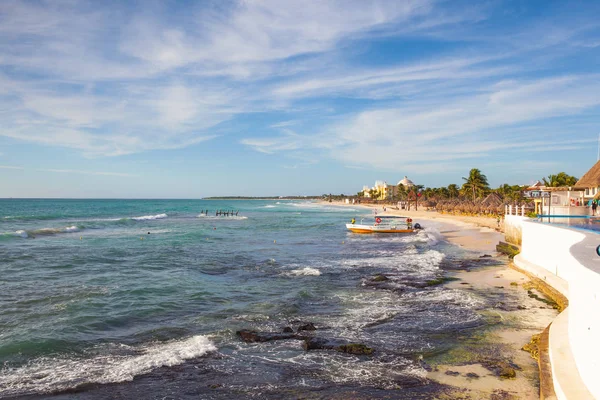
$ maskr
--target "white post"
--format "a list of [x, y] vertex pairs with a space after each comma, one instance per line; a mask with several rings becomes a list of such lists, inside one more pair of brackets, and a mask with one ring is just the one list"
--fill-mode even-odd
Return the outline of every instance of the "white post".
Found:
[[521, 216], [524, 216], [525, 210], [525, 205], [522, 205], [521, 208]]
[[512, 215], [512, 205], [509, 205], [508, 208], [508, 214], [511, 215]]

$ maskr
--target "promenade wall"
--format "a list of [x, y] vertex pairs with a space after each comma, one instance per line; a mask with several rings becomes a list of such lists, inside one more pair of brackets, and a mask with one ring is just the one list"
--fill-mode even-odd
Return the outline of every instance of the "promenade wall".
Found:
[[506, 214], [504, 220], [504, 226], [505, 240], [509, 243], [516, 245], [521, 246], [522, 242], [522, 222], [528, 218], [523, 216]]
[[600, 233], [541, 223], [524, 219], [518, 222], [521, 229], [522, 252], [514, 259], [516, 265], [534, 274], [564, 294], [569, 299], [569, 307], [551, 325], [549, 343], [555, 390], [558, 399], [600, 399], [600, 257], [596, 253], [596, 248], [600, 243]]

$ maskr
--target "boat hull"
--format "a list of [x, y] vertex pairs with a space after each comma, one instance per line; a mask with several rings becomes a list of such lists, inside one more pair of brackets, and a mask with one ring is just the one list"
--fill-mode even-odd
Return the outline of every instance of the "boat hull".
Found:
[[403, 234], [411, 233], [415, 233], [415, 229], [397, 228], [399, 227], [383, 226], [364, 225], [356, 224], [346, 224], [347, 229], [354, 233], [361, 233], [365, 234], [376, 233], [405, 233]]

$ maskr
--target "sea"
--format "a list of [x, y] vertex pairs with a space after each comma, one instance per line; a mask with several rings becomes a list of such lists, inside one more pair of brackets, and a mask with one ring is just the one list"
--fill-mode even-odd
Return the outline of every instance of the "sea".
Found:
[[[385, 398], [404, 399], [433, 398], [445, 388], [426, 379], [428, 358], [452, 349], [460, 336], [485, 324], [479, 312], [486, 304], [477, 294], [434, 284], [450, 267], [480, 256], [444, 242], [435, 223], [418, 220], [425, 229], [414, 235], [364, 235], [349, 233], [344, 226], [351, 218], [373, 220], [373, 210], [302, 200], [143, 200], [0, 199], [0, 398], [53, 399], [178, 399]], [[375, 350], [371, 355], [345, 353], [332, 350], [304, 350], [304, 340], [293, 339], [246, 343], [235, 332], [245, 329], [261, 332], [282, 332], [284, 328], [297, 329], [309, 323], [317, 329], [301, 333], [338, 343], [359, 343]], [[217, 217], [217, 210], [231, 212]], [[386, 281], [374, 279], [381, 274]]]

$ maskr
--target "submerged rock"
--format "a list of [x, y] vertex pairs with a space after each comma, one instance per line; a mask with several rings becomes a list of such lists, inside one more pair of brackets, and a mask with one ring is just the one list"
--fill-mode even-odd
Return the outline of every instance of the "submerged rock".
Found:
[[309, 322], [305, 324], [299, 326], [297, 330], [298, 332], [303, 331], [313, 331], [318, 330], [312, 322]]
[[378, 282], [389, 281], [389, 278], [387, 276], [379, 274], [380, 275], [375, 275], [372, 279], [373, 282]]
[[481, 363], [485, 368], [493, 372], [497, 376], [508, 379], [516, 377], [516, 370], [521, 368], [513, 363], [507, 361], [501, 360], [495, 360], [493, 361], [488, 361]]
[[344, 345], [340, 345], [337, 350], [346, 353], [361, 355], [370, 355], [375, 351], [371, 348], [370, 348], [363, 344], [353, 343], [352, 343]]
[[360, 355], [371, 355], [375, 350], [363, 344], [357, 343], [342, 343], [338, 341], [320, 338], [306, 338], [303, 346], [306, 351], [313, 350], [333, 350], [346, 353]]
[[237, 335], [240, 336], [243, 341], [248, 343], [257, 342], [264, 342], [277, 340], [294, 339], [298, 339], [297, 335], [293, 333], [283, 332], [285, 333], [271, 332], [259, 332], [248, 330], [241, 330], [236, 332]]

